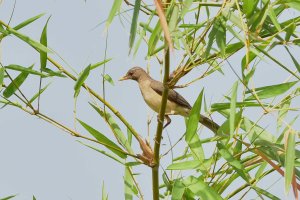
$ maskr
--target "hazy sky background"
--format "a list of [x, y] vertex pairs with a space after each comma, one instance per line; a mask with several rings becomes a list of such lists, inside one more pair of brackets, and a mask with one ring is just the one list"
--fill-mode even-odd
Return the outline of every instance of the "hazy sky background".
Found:
[[[66, 133], [43, 121], [12, 107], [6, 107], [0, 111], [0, 198], [8, 195], [17, 194], [16, 200], [30, 200], [34, 194], [38, 200], [79, 200], [86, 199], [93, 200], [100, 199], [103, 181], [109, 194], [109, 199], [124, 199], [123, 184], [124, 167], [114, 161], [82, 145]], [[73, 1], [59, 0], [18, 0], [11, 24], [12, 26], [41, 13], [46, 13], [45, 16], [19, 31], [39, 41], [40, 34], [47, 19], [51, 15], [48, 27], [48, 45], [53, 49], [71, 66], [79, 72], [90, 63], [95, 63], [104, 59], [105, 39], [104, 24], [94, 29], [96, 25], [105, 20], [111, 7], [112, 1], [89, 1], [79, 0]], [[130, 67], [137, 65], [145, 67], [151, 64], [151, 73], [156, 79], [160, 79], [160, 66], [154, 59], [149, 61], [145, 58], [146, 50], [143, 45], [135, 58], [128, 56], [128, 43], [130, 24], [123, 24], [116, 18], [109, 30], [107, 58], [114, 58], [107, 65], [107, 72], [115, 80], [115, 87], [106, 83], [106, 97], [135, 127], [142, 136], [147, 137], [147, 116], [153, 116], [153, 112], [148, 109], [143, 101], [137, 86], [136, 82], [117, 82], [118, 78], [125, 74]], [[74, 109], [73, 90], [74, 82], [68, 79], [54, 79], [48, 90], [43, 95], [41, 99], [41, 111], [68, 126], [74, 127]], [[178, 91], [192, 104], [203, 87], [205, 87], [205, 96], [208, 103], [218, 102], [229, 90], [236, 78], [228, 67], [224, 67], [225, 76], [217, 73], [189, 87]], [[1, 44], [1, 61], [4, 65], [13, 63], [28, 66], [34, 63], [37, 70], [39, 64], [39, 54], [26, 44], [15, 37], [6, 37]], [[88, 106], [89, 96], [82, 90], [77, 105], [77, 117], [109, 136], [111, 133], [104, 121]], [[277, 83], [286, 79], [287, 75], [272, 63], [261, 63], [255, 81], [257, 85]], [[144, 166], [137, 167], [134, 173], [141, 173], [138, 179], [146, 199], [151, 199], [151, 170]], [[184, 119], [180, 117], [172, 117], [172, 124], [166, 129], [172, 141], [177, 141], [185, 131]], [[13, 7], [13, 0], [4, 0], [0, 6], [0, 19], [8, 23]], [[88, 82], [95, 90], [101, 93], [101, 71], [97, 70], [89, 77]], [[38, 79], [31, 78], [22, 88], [29, 97], [38, 90]], [[284, 199], [283, 184], [283, 178], [269, 190]], [[156, 116], [154, 116], [150, 131], [152, 138], [156, 125]], [[280, 177], [273, 175], [270, 179], [262, 183], [269, 185]], [[231, 64], [239, 70], [240, 66], [239, 60], [230, 59]], [[171, 57], [173, 69], [178, 63], [175, 52]], [[166, 168], [171, 162], [171, 158], [167, 157], [161, 165]], [[219, 123], [225, 120], [220, 116], [214, 114], [213, 118]], [[261, 116], [254, 112], [248, 112], [248, 116], [256, 118]], [[266, 118], [262, 121], [269, 125], [274, 118]], [[162, 143], [169, 145], [166, 133]], [[173, 150], [178, 153], [182, 151], [182, 145]], [[67, 66], [57, 56], [53, 55], [63, 66]], [[207, 146], [206, 153], [213, 151], [213, 147]], [[250, 193], [251, 199], [256, 197], [255, 193]], [[163, 146], [162, 152], [169, 148]], [[242, 51], [236, 58], [243, 56]], [[282, 56], [282, 52], [277, 52], [278, 56]], [[289, 59], [284, 63], [291, 64]], [[83, 130], [77, 125], [78, 131]], [[294, 49], [298, 54], [300, 50]]]

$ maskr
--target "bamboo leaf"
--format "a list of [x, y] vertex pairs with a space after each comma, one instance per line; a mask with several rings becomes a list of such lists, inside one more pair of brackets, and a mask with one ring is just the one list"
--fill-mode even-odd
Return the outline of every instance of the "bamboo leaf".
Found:
[[225, 146], [220, 142], [217, 145], [218, 150], [219, 148], [219, 152], [224, 159], [229, 163], [240, 176], [248, 183], [250, 182], [250, 176], [244, 171], [245, 167], [243, 166], [241, 162], [234, 157], [233, 156]]
[[199, 95], [191, 110], [187, 124], [185, 138], [185, 140], [193, 153], [194, 156], [196, 160], [203, 161], [204, 159], [204, 154], [200, 140], [197, 133], [198, 123], [199, 125], [201, 107], [203, 95], [203, 90], [202, 90]]
[[110, 158], [123, 165], [125, 165], [125, 163], [123, 159], [121, 159], [115, 155], [100, 149], [92, 146], [88, 144], [86, 144], [80, 141], [77, 141], [80, 143], [85, 146], [98, 152]]
[[108, 195], [105, 188], [104, 182], [103, 181], [102, 190], [102, 200], [108, 200]]
[[[231, 103], [215, 103], [211, 105], [211, 111], [219, 111], [223, 110], [230, 109], [230, 107]], [[252, 107], [261, 107], [261, 104], [260, 104], [256, 102], [236, 102], [236, 106], [237, 108]], [[267, 106], [271, 106], [268, 104], [262, 104], [267, 107]]]
[[172, 195], [172, 200], [182, 200], [183, 195], [185, 190], [185, 186], [182, 181], [181, 179], [176, 179], [174, 185], [173, 184]]
[[32, 65], [28, 68], [18, 65], [14, 64], [12, 64], [4, 67], [7, 69], [23, 72], [26, 72], [30, 74], [37, 75], [43, 77], [47, 77], [48, 75], [42, 73], [32, 69], [33, 65]]
[[1, 91], [4, 79], [4, 76], [5, 68], [0, 66], [0, 91]]
[[160, 37], [162, 30], [159, 22], [158, 22], [155, 27], [149, 39], [148, 46], [148, 56], [152, 55], [160, 38]]
[[[256, 88], [255, 89], [256, 94], [259, 98], [260, 99], [265, 99], [273, 97], [275, 97], [284, 93], [287, 91], [297, 83], [299, 81], [296, 81], [292, 82], [288, 82], [280, 84], [267, 86]], [[254, 100], [255, 98], [256, 97], [252, 95], [248, 97], [247, 96], [246, 100]], [[246, 90], [246, 94], [250, 93], [249, 89], [247, 92]]]
[[79, 94], [81, 86], [83, 85], [85, 80], [86, 80], [89, 75], [91, 67], [91, 65], [88, 65], [80, 74], [74, 86], [75, 94], [74, 92], [74, 97], [77, 97]]
[[110, 75], [106, 74], [104, 76], [105, 81], [109, 82], [110, 84], [114, 86], [114, 82]]
[[191, 6], [193, 2], [193, 0], [186, 0], [183, 2], [183, 6], [181, 14], [181, 18], [185, 18], [184, 17], [188, 11]]
[[39, 51], [47, 52], [48, 53], [52, 53], [52, 51], [48, 48], [42, 44], [34, 40], [27, 36], [22, 34], [15, 30], [11, 28], [8, 28], [8, 31], [12, 33], [14, 35], [28, 44]]
[[230, 105], [230, 138], [229, 140], [233, 138], [234, 133], [235, 129], [235, 120], [236, 108], [237, 92], [238, 86], [238, 82], [236, 81], [233, 86], [232, 91], [232, 93]]
[[287, 132], [287, 140], [285, 144], [285, 183], [285, 192], [288, 193], [293, 179], [294, 174], [295, 158], [295, 132], [292, 130]]
[[157, 15], [158, 14], [161, 26], [164, 33], [165, 40], [166, 40], [170, 50], [172, 51], [173, 50], [173, 46], [171, 36], [169, 30], [167, 21], [164, 13], [164, 9], [162, 5], [161, 0], [154, 0], [155, 6], [157, 11]]
[[130, 167], [125, 166], [124, 184], [125, 190], [125, 200], [132, 200], [133, 198], [133, 193], [134, 195], [133, 189], [134, 187], [133, 182], [129, 168]]
[[111, 58], [104, 60], [100, 62], [98, 62], [94, 64], [93, 63], [90, 67], [90, 70], [93, 70], [99, 67], [100, 66], [101, 66], [112, 60], [112, 58]]
[[173, 187], [172, 192], [172, 196], [171, 200], [182, 200], [183, 198], [184, 193], [186, 188], [181, 179], [176, 179], [174, 184]]
[[12, 196], [8, 196], [0, 199], [1, 200], [8, 200], [13, 198], [17, 196], [18, 195], [10, 195]]
[[41, 13], [43, 14], [40, 14], [31, 18], [28, 19], [22, 22], [13, 28], [14, 30], [18, 30], [26, 26], [35, 21], [41, 17], [45, 15], [45, 13]]
[[106, 28], [108, 28], [112, 22], [114, 17], [115, 17], [116, 14], [119, 10], [121, 6], [123, 1], [121, 0], [114, 0], [113, 4], [108, 17], [106, 21]]
[[254, 189], [261, 194], [267, 197], [272, 200], [281, 200], [281, 199], [267, 191], [267, 190], [262, 189], [256, 186], [254, 186]]
[[273, 8], [270, 6], [268, 12], [270, 18], [274, 25], [278, 31], [279, 33], [281, 30], [281, 28], [276, 15]]
[[48, 84], [37, 92], [28, 102], [31, 104], [32, 103], [45, 91], [50, 84], [51, 83]]
[[82, 126], [95, 138], [100, 142], [106, 147], [116, 154], [117, 155], [123, 159], [127, 157], [124, 153], [122, 153], [123, 150], [117, 145], [109, 139], [104, 135], [84, 122], [78, 119], [77, 119]]
[[199, 178], [192, 177], [188, 177], [188, 178], [184, 180], [184, 185], [195, 195], [200, 197], [200, 199], [219, 200], [223, 200], [223, 198], [211, 187], [207, 185], [204, 181]]
[[299, 73], [300, 73], [300, 65], [293, 55], [292, 54], [287, 47], [285, 47], [287, 51], [291, 57], [293, 62]]
[[208, 170], [211, 165], [211, 160], [206, 160], [203, 162], [198, 161], [200, 160], [191, 160], [189, 161], [185, 161], [181, 162], [173, 163], [167, 167], [167, 170], [186, 170], [195, 169], [199, 169], [203, 171]]
[[[6, 88], [3, 92], [3, 96], [7, 98], [8, 98], [14, 94], [23, 83], [26, 79], [28, 77], [29, 73], [25, 71], [21, 72]], [[31, 66], [27, 69], [32, 69], [33, 66]]]
[[[286, 30], [285, 41], [289, 41], [291, 36], [292, 36], [292, 33], [293, 35], [296, 29], [296, 27], [295, 23], [292, 23], [288, 26], [287, 26]], [[298, 71], [300, 71], [299, 69]]]
[[139, 13], [141, 2], [141, 0], [135, 0], [134, 11], [131, 24], [130, 35], [129, 44], [130, 50], [130, 52], [132, 48], [135, 40], [136, 34], [137, 25]]
[[[24, 21], [19, 24], [13, 28], [14, 30], [18, 30], [26, 26], [35, 21], [41, 17], [45, 15], [44, 14], [40, 14], [36, 16], [35, 16]], [[4, 35], [0, 35], [0, 39], [1, 39], [8, 35], [10, 33], [8, 32], [2, 32], [3, 34]], [[4, 28], [3, 31], [5, 31]], [[1, 29], [1, 25], [0, 27]]]
[[110, 113], [106, 112], [106, 113], [102, 110], [101, 110], [96, 106], [90, 103], [90, 104], [101, 117], [105, 119], [105, 120], [108, 124], [115, 135], [115, 136], [120, 143], [125, 147], [128, 152], [133, 154], [134, 153], [126, 137], [123, 133], [118, 125], [115, 121], [113, 117], [112, 117]]
[[270, 0], [266, 0], [268, 1], [264, 4], [264, 6], [260, 12], [257, 12], [258, 16], [252, 24], [250, 24], [251, 26], [251, 31], [259, 31], [267, 16], [268, 12], [267, 13], [268, 9], [269, 3]]
[[[50, 19], [50, 17], [49, 17], [43, 29], [40, 39], [40, 43], [46, 47], [47, 47], [47, 29], [48, 23]], [[41, 51], [40, 52], [40, 66], [42, 71], [46, 68], [47, 64], [47, 52]]]
[[226, 21], [222, 18], [218, 20], [218, 23], [216, 35], [216, 42], [220, 50], [222, 58], [223, 57], [225, 57], [226, 41], [226, 26], [222, 23]]
[[247, 17], [247, 18], [251, 17], [259, 1], [257, 0], [243, 0], [243, 10]]

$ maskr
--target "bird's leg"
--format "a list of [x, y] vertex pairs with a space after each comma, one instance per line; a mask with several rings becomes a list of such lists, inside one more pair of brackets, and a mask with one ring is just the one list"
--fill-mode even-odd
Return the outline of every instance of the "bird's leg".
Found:
[[[164, 130], [171, 122], [171, 118], [167, 115], [164, 116], [164, 117], [167, 121], [167, 122], [163, 127]], [[160, 122], [161, 122], [159, 118], [159, 115], [157, 115], [157, 121]]]
[[163, 127], [164, 130], [171, 122], [171, 118], [167, 115], [165, 115], [165, 120], [166, 118], [167, 122]]

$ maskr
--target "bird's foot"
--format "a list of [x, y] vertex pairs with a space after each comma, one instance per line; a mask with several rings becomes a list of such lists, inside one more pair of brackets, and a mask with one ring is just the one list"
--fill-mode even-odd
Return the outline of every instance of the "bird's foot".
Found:
[[165, 115], [165, 117], [167, 121], [167, 122], [163, 127], [164, 130], [171, 122], [171, 118], [167, 115]]
[[[164, 130], [171, 122], [171, 118], [167, 115], [164, 115], [166, 116], [163, 118], [165, 118], [167, 122], [166, 123], [163, 127]], [[157, 119], [158, 123], [164, 123], [162, 122], [164, 121], [160, 120], [159, 115], [157, 115]]]

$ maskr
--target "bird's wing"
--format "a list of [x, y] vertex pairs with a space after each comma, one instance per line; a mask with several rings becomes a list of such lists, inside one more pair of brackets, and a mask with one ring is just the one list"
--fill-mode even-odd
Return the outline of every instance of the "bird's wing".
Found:
[[[173, 89], [169, 89], [168, 96], [168, 100], [173, 102], [181, 106], [186, 108], [191, 109], [191, 105], [178, 93], [174, 90]], [[163, 87], [164, 88], [162, 83], [158, 81], [154, 80], [153, 80], [150, 85], [151, 88], [160, 95], [162, 95], [163, 91]]]

